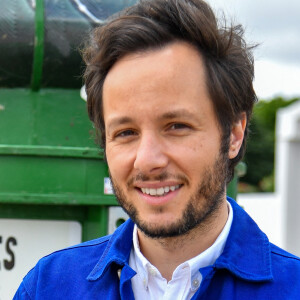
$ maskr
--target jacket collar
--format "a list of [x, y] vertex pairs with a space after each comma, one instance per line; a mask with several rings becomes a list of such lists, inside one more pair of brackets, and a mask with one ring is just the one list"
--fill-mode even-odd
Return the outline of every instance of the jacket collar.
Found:
[[[93, 281], [101, 278], [110, 267], [115, 263], [121, 270], [125, 265], [128, 266], [129, 258], [132, 246], [133, 231], [134, 224], [129, 218], [125, 223], [118, 227], [111, 237], [110, 237], [107, 245], [100, 259], [92, 271], [87, 278], [88, 280]], [[132, 276], [135, 276], [135, 271], [134, 273]]]
[[239, 278], [249, 281], [269, 281], [273, 279], [271, 263], [271, 253], [270, 244], [267, 236], [263, 233], [252, 219], [234, 200], [228, 197], [227, 199], [233, 207], [233, 220], [231, 228], [224, 250], [222, 254], [215, 263], [215, 267], [218, 269], [227, 269]]
[[[271, 268], [271, 257], [270, 244], [266, 235], [260, 230], [256, 224], [244, 210], [232, 199], [228, 197], [227, 199], [230, 203], [233, 209], [233, 220], [229, 235], [223, 252], [213, 266], [217, 269], [227, 269], [236, 276], [247, 281], [268, 281], [273, 279]], [[120, 268], [127, 267], [125, 268], [128, 272], [128, 278], [133, 277], [136, 273], [128, 267], [129, 258], [132, 246], [133, 230], [134, 224], [130, 219], [118, 228], [110, 238], [105, 250], [97, 264], [89, 275], [87, 279], [93, 281], [101, 278], [110, 267], [115, 264]]]

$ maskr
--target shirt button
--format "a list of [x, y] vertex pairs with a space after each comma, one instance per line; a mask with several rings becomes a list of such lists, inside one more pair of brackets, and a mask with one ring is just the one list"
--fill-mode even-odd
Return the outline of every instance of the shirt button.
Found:
[[199, 286], [199, 280], [198, 279], [194, 279], [192, 283], [193, 287], [194, 288], [198, 288]]
[[148, 290], [148, 288], [146, 278], [143, 279], [143, 284], [145, 289]]

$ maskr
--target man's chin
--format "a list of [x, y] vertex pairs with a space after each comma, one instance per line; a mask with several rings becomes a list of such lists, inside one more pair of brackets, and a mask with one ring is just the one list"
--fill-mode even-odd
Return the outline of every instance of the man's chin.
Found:
[[134, 221], [139, 229], [140, 230], [147, 236], [151, 238], [158, 239], [177, 237], [186, 234], [191, 228], [186, 227], [182, 224], [179, 225], [178, 222], [176, 222], [165, 224], [155, 224], [147, 222]]

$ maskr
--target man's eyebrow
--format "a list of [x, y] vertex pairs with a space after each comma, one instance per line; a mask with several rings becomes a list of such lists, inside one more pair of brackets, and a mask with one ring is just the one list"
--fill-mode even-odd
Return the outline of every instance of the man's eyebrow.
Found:
[[[196, 118], [195, 114], [192, 113], [184, 109], [180, 109], [178, 110], [171, 111], [161, 114], [163, 115], [159, 116], [159, 119], [163, 120], [181, 118], [195, 120]], [[110, 120], [107, 123], [107, 127], [113, 127], [133, 122], [133, 120], [132, 118], [127, 116], [122, 116], [124, 117], [114, 117]]]
[[115, 117], [108, 121], [107, 126], [108, 127], [114, 127], [120, 125], [129, 123], [133, 121], [133, 119], [129, 117], [125, 116], [123, 117]]
[[160, 119], [174, 119], [179, 118], [192, 119], [196, 119], [196, 115], [184, 109], [180, 109], [178, 110], [170, 111], [165, 113], [160, 116]]

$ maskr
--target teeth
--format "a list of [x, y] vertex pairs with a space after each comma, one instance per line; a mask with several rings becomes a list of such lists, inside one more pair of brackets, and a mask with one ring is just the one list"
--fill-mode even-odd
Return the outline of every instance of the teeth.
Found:
[[161, 196], [169, 192], [170, 191], [174, 191], [179, 188], [180, 185], [175, 185], [177, 186], [170, 186], [162, 187], [157, 189], [151, 188], [141, 188], [142, 193], [147, 194], [153, 196]]
[[156, 193], [158, 195], [163, 195], [164, 193], [164, 188], [163, 187], [158, 189], [157, 188]]
[[156, 189], [154, 189], [150, 188], [150, 195], [156, 195]]

